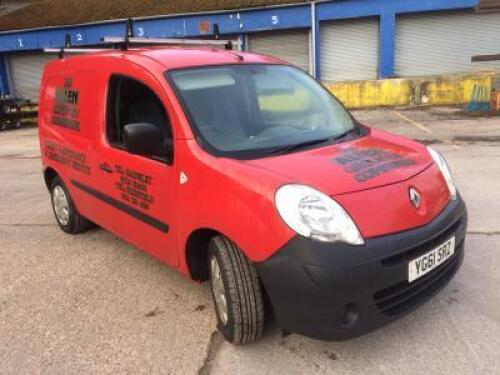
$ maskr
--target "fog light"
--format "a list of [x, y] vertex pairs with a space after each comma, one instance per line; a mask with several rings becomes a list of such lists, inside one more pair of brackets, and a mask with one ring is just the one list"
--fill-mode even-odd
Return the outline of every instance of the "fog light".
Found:
[[351, 328], [358, 322], [359, 318], [359, 309], [357, 304], [353, 303], [349, 303], [344, 306], [340, 311], [339, 318], [339, 325], [345, 328]]

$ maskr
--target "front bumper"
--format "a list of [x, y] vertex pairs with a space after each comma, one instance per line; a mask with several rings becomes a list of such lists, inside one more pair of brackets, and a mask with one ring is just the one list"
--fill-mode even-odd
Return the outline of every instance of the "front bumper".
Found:
[[[255, 265], [269, 297], [278, 323], [284, 330], [324, 340], [343, 340], [358, 336], [393, 321], [417, 307], [439, 291], [450, 281], [462, 263], [467, 222], [467, 214], [464, 202], [460, 197], [453, 201], [430, 223], [422, 227], [386, 236], [366, 240], [365, 246], [353, 246], [341, 243], [322, 243], [298, 236], [293, 239], [268, 260]], [[454, 236], [456, 240], [455, 254], [434, 270], [413, 282], [408, 284], [408, 262], [424, 254]]]

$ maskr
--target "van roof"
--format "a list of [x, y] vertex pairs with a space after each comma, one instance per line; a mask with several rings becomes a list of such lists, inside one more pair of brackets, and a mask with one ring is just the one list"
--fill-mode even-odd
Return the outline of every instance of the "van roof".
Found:
[[167, 47], [150, 47], [146, 48], [131, 48], [125, 51], [114, 49], [79, 55], [66, 55], [67, 61], [75, 61], [85, 59], [94, 59], [102, 57], [108, 57], [121, 59], [125, 58], [143, 66], [148, 65], [148, 60], [162, 66], [165, 70], [210, 65], [216, 65], [246, 63], [266, 63], [275, 64], [284, 62], [276, 58], [247, 52], [229, 50], [205, 48]]

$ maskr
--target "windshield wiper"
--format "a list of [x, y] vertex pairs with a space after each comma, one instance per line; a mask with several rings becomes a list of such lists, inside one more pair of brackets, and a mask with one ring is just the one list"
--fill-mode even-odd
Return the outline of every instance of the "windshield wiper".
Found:
[[337, 136], [330, 138], [331, 141], [334, 141], [343, 139], [350, 135], [354, 133], [358, 133], [359, 135], [359, 129], [354, 127]]
[[345, 138], [352, 133], [357, 132], [357, 128], [353, 128], [339, 135], [333, 137], [329, 137], [313, 140], [302, 142], [300, 143], [281, 146], [270, 150], [266, 155], [274, 156], [288, 153], [296, 151], [313, 146], [325, 143], [337, 141]]
[[308, 141], [303, 142], [295, 144], [287, 145], [278, 147], [271, 150], [266, 154], [270, 155], [278, 155], [296, 151], [312, 146], [328, 142], [329, 141], [333, 138], [329, 137], [325, 138]]

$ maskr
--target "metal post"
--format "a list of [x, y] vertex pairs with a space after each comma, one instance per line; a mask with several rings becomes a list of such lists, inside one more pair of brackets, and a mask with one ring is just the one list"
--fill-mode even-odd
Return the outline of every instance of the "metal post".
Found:
[[392, 77], [395, 73], [395, 45], [396, 23], [396, 16], [394, 12], [386, 12], [381, 14], [380, 19], [380, 38], [379, 69], [379, 78], [382, 79]]
[[318, 62], [317, 58], [319, 53], [319, 47], [317, 44], [318, 39], [317, 36], [319, 34], [319, 30], [317, 28], [318, 25], [316, 17], [316, 4], [314, 0], [311, 3], [311, 42], [310, 61], [311, 71], [311, 75], [316, 78], [318, 78], [318, 65], [317, 67]]
[[10, 92], [9, 76], [9, 72], [7, 68], [7, 63], [6, 56], [2, 54], [0, 54], [0, 96], [5, 96], [10, 95], [11, 91]]

